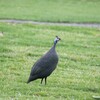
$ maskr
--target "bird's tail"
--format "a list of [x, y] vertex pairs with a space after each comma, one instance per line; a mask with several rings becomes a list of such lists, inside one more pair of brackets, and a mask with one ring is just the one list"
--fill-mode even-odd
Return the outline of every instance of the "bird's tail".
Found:
[[30, 81], [28, 78], [27, 85]]
[[36, 80], [38, 78], [35, 76], [30, 76], [27, 82], [27, 84], [31, 82], [32, 81]]

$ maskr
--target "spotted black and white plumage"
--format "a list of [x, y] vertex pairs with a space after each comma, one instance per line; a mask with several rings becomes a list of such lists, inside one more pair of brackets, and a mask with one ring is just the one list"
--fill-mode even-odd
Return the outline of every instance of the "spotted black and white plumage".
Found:
[[58, 56], [55, 49], [56, 45], [59, 40], [61, 40], [57, 35], [56, 38], [55, 38], [53, 47], [43, 56], [34, 64], [31, 70], [31, 72], [29, 78], [27, 82], [28, 83], [37, 79], [41, 79], [41, 85], [44, 78], [45, 79], [45, 83], [46, 85], [46, 80], [49, 75], [54, 71], [58, 63]]

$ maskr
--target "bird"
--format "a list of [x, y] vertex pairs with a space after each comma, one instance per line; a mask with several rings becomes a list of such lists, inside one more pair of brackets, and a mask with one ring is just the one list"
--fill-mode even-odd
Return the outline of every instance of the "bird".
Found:
[[37, 79], [41, 79], [41, 85], [43, 81], [44, 78], [45, 80], [45, 86], [47, 82], [47, 78], [50, 74], [51, 76], [51, 73], [55, 70], [58, 63], [58, 62], [59, 59], [57, 54], [56, 51], [55, 47], [56, 49], [56, 44], [57, 44], [59, 40], [61, 40], [61, 38], [59, 38], [57, 35], [56, 38], [54, 40], [54, 44], [53, 45], [47, 53], [43, 55], [40, 59], [36, 61], [34, 65], [32, 66], [29, 78], [27, 82], [27, 83], [31, 83], [29, 82], [33, 81]]

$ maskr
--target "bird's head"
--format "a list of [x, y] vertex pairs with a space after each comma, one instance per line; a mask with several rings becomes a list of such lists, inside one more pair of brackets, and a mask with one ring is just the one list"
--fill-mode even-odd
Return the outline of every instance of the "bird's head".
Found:
[[54, 44], [55, 44], [60, 40], [61, 40], [57, 35], [56, 38], [54, 40]]

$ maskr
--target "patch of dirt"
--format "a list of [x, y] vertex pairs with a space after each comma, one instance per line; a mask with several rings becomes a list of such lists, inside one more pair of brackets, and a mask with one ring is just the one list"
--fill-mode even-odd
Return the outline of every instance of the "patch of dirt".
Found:
[[100, 28], [100, 24], [98, 23], [60, 23], [46, 22], [39, 22], [26, 20], [17, 20], [11, 19], [13, 20], [6, 19], [8, 20], [4, 19], [0, 19], [0, 22], [15, 23], [19, 24], [22, 23], [28, 23], [42, 25], [51, 25], [64, 26], [72, 26], [83, 27], [87, 27]]

